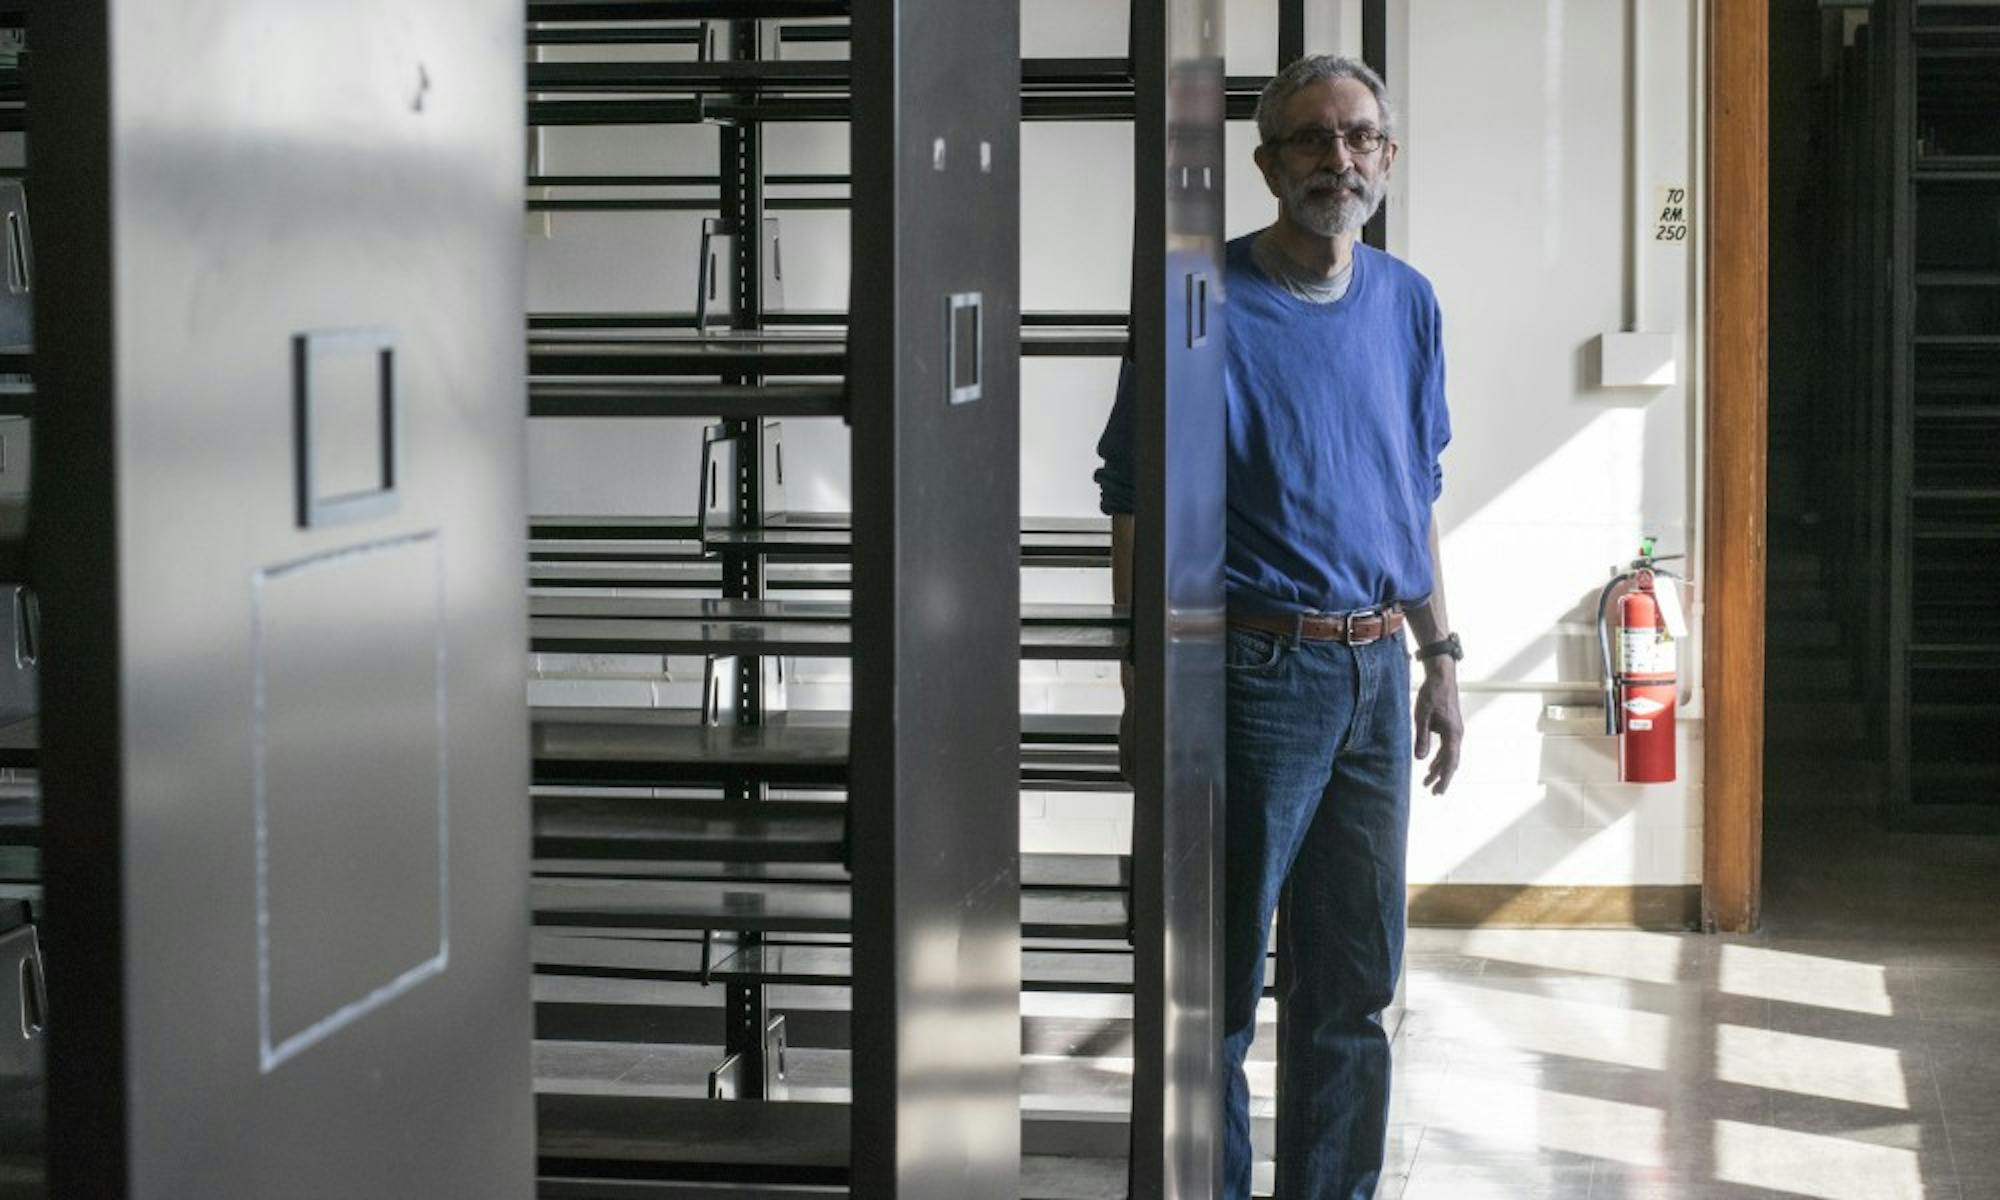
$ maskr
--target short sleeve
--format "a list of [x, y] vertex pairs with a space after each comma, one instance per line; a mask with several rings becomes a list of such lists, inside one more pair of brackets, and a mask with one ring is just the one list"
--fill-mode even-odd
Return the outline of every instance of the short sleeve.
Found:
[[1107, 514], [1131, 514], [1134, 510], [1133, 424], [1134, 390], [1134, 365], [1130, 358], [1122, 361], [1115, 400], [1096, 449], [1104, 465], [1093, 476], [1100, 489], [1100, 510]]
[[1441, 311], [1433, 295], [1430, 301], [1430, 333], [1423, 389], [1422, 407], [1425, 444], [1432, 487], [1433, 503], [1443, 493], [1442, 453], [1451, 440], [1451, 427], [1445, 387], [1445, 361]]

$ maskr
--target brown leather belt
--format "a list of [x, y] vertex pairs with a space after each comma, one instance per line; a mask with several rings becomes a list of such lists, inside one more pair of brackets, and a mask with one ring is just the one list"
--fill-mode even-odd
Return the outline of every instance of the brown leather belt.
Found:
[[1396, 635], [1405, 627], [1405, 614], [1400, 606], [1393, 605], [1386, 608], [1331, 614], [1262, 615], [1231, 613], [1228, 618], [1230, 624], [1290, 638], [1295, 635], [1302, 640], [1339, 642], [1350, 645], [1364, 645]]

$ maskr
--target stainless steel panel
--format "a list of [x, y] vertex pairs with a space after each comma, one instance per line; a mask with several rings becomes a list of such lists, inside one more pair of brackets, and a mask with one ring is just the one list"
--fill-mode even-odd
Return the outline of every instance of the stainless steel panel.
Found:
[[1136, 213], [1133, 324], [1138, 407], [1134, 433], [1138, 507], [1133, 600], [1136, 721], [1134, 859], [1135, 970], [1132, 1196], [1214, 1196], [1220, 1183], [1220, 995], [1222, 843], [1224, 459], [1222, 227], [1224, 69], [1221, 0], [1172, 0], [1161, 6], [1134, 4]]
[[[323, 555], [256, 574], [253, 584], [253, 767], [262, 1069], [269, 1071], [442, 972], [449, 962], [448, 861], [449, 783], [443, 751], [446, 732], [444, 629], [437, 538], [425, 535]], [[361, 636], [328, 638], [345, 625]], [[329, 724], [350, 736], [327, 737]]]
[[[216, 0], [191, 13], [161, 0], [85, 0], [37, 32], [33, 161], [40, 242], [36, 383], [65, 401], [38, 414], [31, 560], [44, 614], [44, 744], [50, 960], [51, 1192], [76, 1197], [528, 1197], [533, 1177], [527, 970], [527, 721], [523, 698], [520, 8], [500, 0], [410, 5], [384, 0]], [[378, 330], [393, 339], [401, 452], [394, 507], [328, 526], [299, 527], [293, 416], [293, 339], [324, 330]]]
[[[1020, 1197], [1018, 788], [1019, 160], [1018, 4], [985, 0], [886, 0], [853, 6], [853, 266], [850, 374], [853, 403], [854, 718], [851, 802], [855, 851], [853, 1191], [856, 1196], [985, 1200]], [[954, 329], [948, 297], [979, 294], [978, 352], [960, 360], [981, 365], [977, 400], [944, 372]]]

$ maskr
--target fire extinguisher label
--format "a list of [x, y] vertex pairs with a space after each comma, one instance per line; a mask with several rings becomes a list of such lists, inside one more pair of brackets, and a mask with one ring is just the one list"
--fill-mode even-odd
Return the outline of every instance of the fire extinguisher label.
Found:
[[1620, 645], [1623, 670], [1625, 674], [1672, 674], [1676, 668], [1676, 659], [1673, 641], [1659, 636], [1657, 630], [1643, 629], [1635, 630], [1621, 630]]
[[1659, 575], [1656, 580], [1656, 597], [1659, 608], [1661, 621], [1669, 637], [1677, 639], [1689, 636], [1689, 629], [1679, 588], [1674, 578], [1666, 575]]
[[1635, 731], [1650, 731], [1653, 727], [1653, 723], [1650, 719], [1642, 718], [1634, 718], [1628, 722], [1628, 729]]
[[[1639, 696], [1627, 700], [1624, 705], [1627, 712], [1639, 718], [1650, 718], [1666, 709], [1666, 705], [1649, 697]], [[1650, 721], [1643, 726], [1636, 720], [1631, 723], [1631, 728], [1650, 728]]]

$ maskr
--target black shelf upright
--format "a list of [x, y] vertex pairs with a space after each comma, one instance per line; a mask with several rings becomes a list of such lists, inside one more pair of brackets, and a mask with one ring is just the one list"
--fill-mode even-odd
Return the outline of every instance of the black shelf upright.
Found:
[[[763, 130], [759, 121], [725, 121], [719, 130], [720, 220], [717, 231], [730, 237], [728, 289], [732, 327], [748, 334], [762, 329], [765, 304], [764, 265], [766, 253]], [[764, 982], [747, 978], [725, 984], [724, 1062], [734, 1074], [734, 1094], [745, 1099], [767, 1099], [775, 1089], [783, 1064], [774, 1062], [783, 1018], [773, 1016]], [[764, 415], [725, 417], [721, 427], [722, 438], [736, 443], [730, 509], [735, 527], [761, 529], [765, 512], [763, 435]], [[756, 601], [765, 597], [765, 559], [756, 548], [725, 547], [720, 553], [723, 599]], [[733, 659], [734, 721], [752, 727], [764, 724], [767, 660], [760, 656], [734, 655]], [[711, 24], [708, 52], [714, 58], [755, 67], [762, 57], [764, 25], [756, 19], [738, 19]], [[743, 779], [725, 788], [725, 800], [741, 803], [763, 802], [769, 787], [761, 780]], [[726, 384], [752, 391], [763, 383], [762, 375], [753, 371], [725, 375]], [[762, 934], [746, 930], [739, 943], [747, 950], [762, 944]]]
[[1828, 200], [1818, 237], [1824, 260], [1835, 265], [1837, 286], [1822, 292], [1819, 316], [1823, 353], [1816, 385], [1829, 402], [1810, 408], [1809, 478], [1822, 516], [1824, 560], [1842, 565], [1822, 580], [1849, 641], [1847, 656], [1830, 666], [1828, 683], [1838, 689], [1850, 679], [1857, 683], [1874, 741], [1861, 757], [1886, 760], [1890, 561], [1888, 530], [1890, 439], [1889, 407], [1888, 290], [1879, 284], [1887, 229], [1886, 206], [1893, 187], [1888, 121], [1881, 112], [1886, 64], [1878, 29], [1861, 24], [1840, 51], [1825, 89], [1820, 188]]

